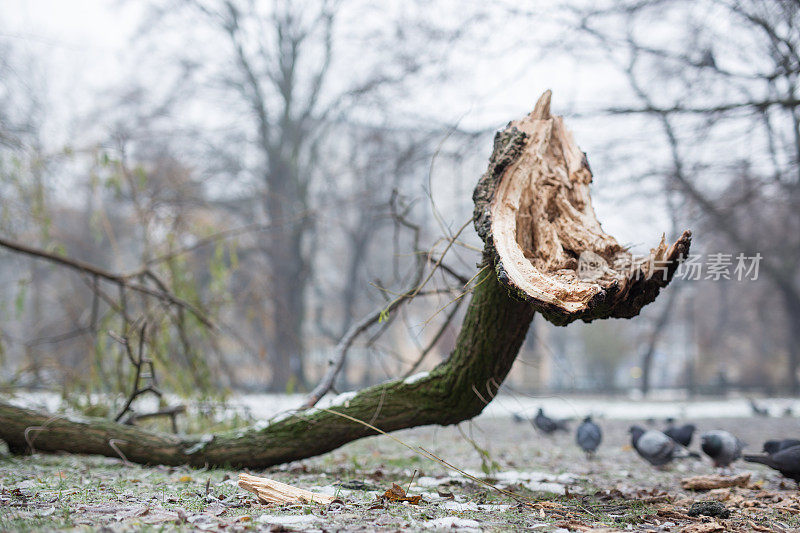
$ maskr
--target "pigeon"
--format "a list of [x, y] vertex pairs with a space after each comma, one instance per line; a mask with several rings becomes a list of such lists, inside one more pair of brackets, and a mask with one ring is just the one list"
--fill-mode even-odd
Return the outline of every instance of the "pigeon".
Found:
[[522, 415], [518, 413], [514, 412], [512, 414], [512, 418], [514, 422], [518, 424], [523, 422], [527, 419]]
[[691, 424], [685, 424], [687, 425], [679, 426], [670, 425], [662, 432], [684, 447], [688, 447], [690, 444], [694, 433], [696, 429], [695, 425]]
[[675, 458], [680, 457], [676, 454], [682, 449], [674, 440], [662, 432], [657, 430], [646, 430], [640, 426], [631, 426], [629, 430], [631, 437], [631, 444], [640, 456], [654, 466], [661, 466], [670, 462]]
[[712, 459], [716, 467], [727, 468], [731, 463], [740, 458], [742, 449], [745, 445], [745, 443], [727, 431], [721, 430], [715, 430], [706, 432], [701, 435], [701, 450]]
[[794, 439], [785, 439], [781, 440], [771, 440], [764, 442], [763, 447], [763, 452], [769, 454], [773, 454], [784, 449], [795, 446], [800, 445], [800, 440]]
[[547, 434], [551, 434], [558, 430], [569, 431], [566, 425], [566, 421], [553, 419], [544, 415], [542, 408], [539, 408], [536, 416], [533, 421], [534, 426], [539, 430]]
[[592, 417], [588, 415], [577, 429], [576, 436], [576, 442], [587, 455], [591, 457], [599, 446], [602, 440], [602, 432], [600, 427], [592, 421]]
[[785, 477], [792, 479], [800, 484], [800, 445], [796, 445], [776, 452], [777, 453], [758, 455], [745, 455], [744, 460], [748, 462], [760, 463], [778, 471]]
[[767, 417], [769, 416], [769, 412], [767, 408], [763, 407], [758, 404], [750, 397], [749, 401], [752, 412], [755, 416]]

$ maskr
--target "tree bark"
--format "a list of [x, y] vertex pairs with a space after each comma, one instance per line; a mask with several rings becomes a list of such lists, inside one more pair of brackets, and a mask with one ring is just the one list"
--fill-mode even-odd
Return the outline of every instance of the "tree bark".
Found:
[[[300, 193], [296, 169], [291, 163], [280, 161], [277, 154], [267, 177], [266, 209], [276, 227], [268, 236], [267, 257], [272, 287], [271, 376], [270, 391], [284, 392], [288, 389], [306, 389], [304, 362], [303, 323], [304, 325], [306, 288], [310, 265], [303, 248], [311, 222], [305, 214], [305, 200]], [[302, 212], [300, 220], [291, 220]]]
[[[477, 416], [495, 395], [512, 366], [535, 312], [561, 326], [577, 319], [587, 321], [609, 317], [633, 317], [669, 283], [678, 264], [688, 252], [691, 236], [688, 231], [670, 248], [662, 241], [645, 261], [635, 260], [616, 240], [602, 232], [591, 205], [588, 188], [592, 177], [585, 158], [558, 117], [550, 116], [550, 92], [546, 92], [528, 117], [514, 122], [496, 136], [489, 167], [474, 191], [476, 229], [485, 243], [483, 268], [476, 277], [472, 295], [453, 353], [433, 370], [340, 396], [330, 409], [368, 423], [386, 432], [428, 424], [450, 425]], [[39, 451], [85, 453], [120, 456], [135, 462], [260, 468], [325, 453], [351, 441], [374, 434], [374, 430], [325, 410], [313, 408], [274, 418], [266, 424], [207, 437], [167, 435], [97, 419], [81, 420], [44, 414], [0, 402], [0, 436], [14, 452], [31, 447]], [[588, 278], [582, 275], [579, 260], [587, 253], [595, 269]]]

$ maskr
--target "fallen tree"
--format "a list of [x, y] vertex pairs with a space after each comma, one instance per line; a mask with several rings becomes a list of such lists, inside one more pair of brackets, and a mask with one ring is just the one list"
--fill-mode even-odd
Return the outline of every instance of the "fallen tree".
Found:
[[613, 317], [632, 318], [667, 285], [690, 246], [691, 234], [687, 231], [670, 247], [662, 240], [647, 258], [638, 259], [602, 230], [592, 208], [589, 190], [592, 176], [586, 159], [559, 118], [550, 115], [550, 91], [542, 96], [531, 114], [497, 133], [488, 169], [474, 190], [475, 226], [485, 244], [484, 258], [455, 347], [449, 358], [431, 371], [373, 386], [355, 393], [342, 394], [328, 410], [312, 408], [283, 415], [246, 429], [209, 436], [188, 436], [164, 434], [100, 419], [84, 419], [41, 413], [0, 402], [0, 436], [14, 452], [32, 451], [100, 454], [148, 464], [232, 465], [259, 468], [322, 454], [353, 440], [376, 434], [374, 430], [336, 414], [341, 413], [387, 431], [431, 424], [447, 425], [474, 418], [491, 401], [510, 370], [536, 311], [557, 325]]

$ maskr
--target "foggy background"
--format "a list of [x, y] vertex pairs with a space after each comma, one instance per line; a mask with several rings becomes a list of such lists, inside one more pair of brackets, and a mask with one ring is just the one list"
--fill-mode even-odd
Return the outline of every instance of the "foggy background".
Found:
[[[127, 394], [134, 371], [117, 336], [144, 343], [160, 388], [179, 395], [220, 396], [228, 391], [297, 392], [314, 388], [336, 343], [353, 325], [412, 286], [421, 264], [445, 256], [423, 293], [379, 321], [357, 340], [335, 389], [342, 391], [431, 368], [452, 350], [460, 324], [465, 283], [476, 273], [481, 244], [471, 227], [472, 189], [485, 169], [495, 130], [529, 112], [544, 89], [553, 89], [553, 113], [563, 115], [593, 167], [595, 209], [607, 232], [639, 254], [690, 227], [702, 274], [679, 277], [639, 318], [556, 327], [537, 317], [505, 387], [517, 394], [682, 391], [688, 394], [797, 394], [800, 356], [800, 5], [787, 0], [501, 2], [231, 1], [194, 0], [65, 2], [1, 0], [0, 10], [0, 237], [58, 255], [81, 260], [155, 290], [162, 284], [194, 310], [169, 305], [96, 277], [0, 247], [0, 380], [5, 390], [54, 390], [75, 404], [87, 393]], [[761, 260], [739, 281], [737, 256]]]

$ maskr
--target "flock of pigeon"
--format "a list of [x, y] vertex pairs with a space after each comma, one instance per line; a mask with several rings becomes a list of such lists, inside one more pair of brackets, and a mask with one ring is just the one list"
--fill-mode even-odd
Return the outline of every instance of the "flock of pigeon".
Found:
[[[778, 471], [785, 477], [795, 480], [800, 484], [800, 439], [769, 440], [763, 444], [763, 453], [755, 455], [742, 455], [742, 451], [746, 444], [728, 431], [720, 430], [713, 430], [700, 434], [700, 449], [712, 460], [715, 467], [728, 468], [732, 463], [741, 458], [748, 462], [759, 463]], [[632, 448], [646, 461], [654, 466], [659, 467], [678, 459], [691, 458], [700, 459], [700, 455], [689, 450], [696, 428], [693, 424], [675, 425], [673, 419], [667, 419], [667, 427], [662, 431], [634, 425], [629, 428]], [[602, 429], [593, 421], [591, 416], [587, 416], [578, 427], [576, 433], [576, 443], [591, 458], [602, 443]], [[569, 431], [568, 420], [559, 420], [548, 417], [540, 407], [532, 422], [536, 429], [546, 434], [551, 434], [557, 431]], [[516, 419], [522, 419], [517, 414]]]

